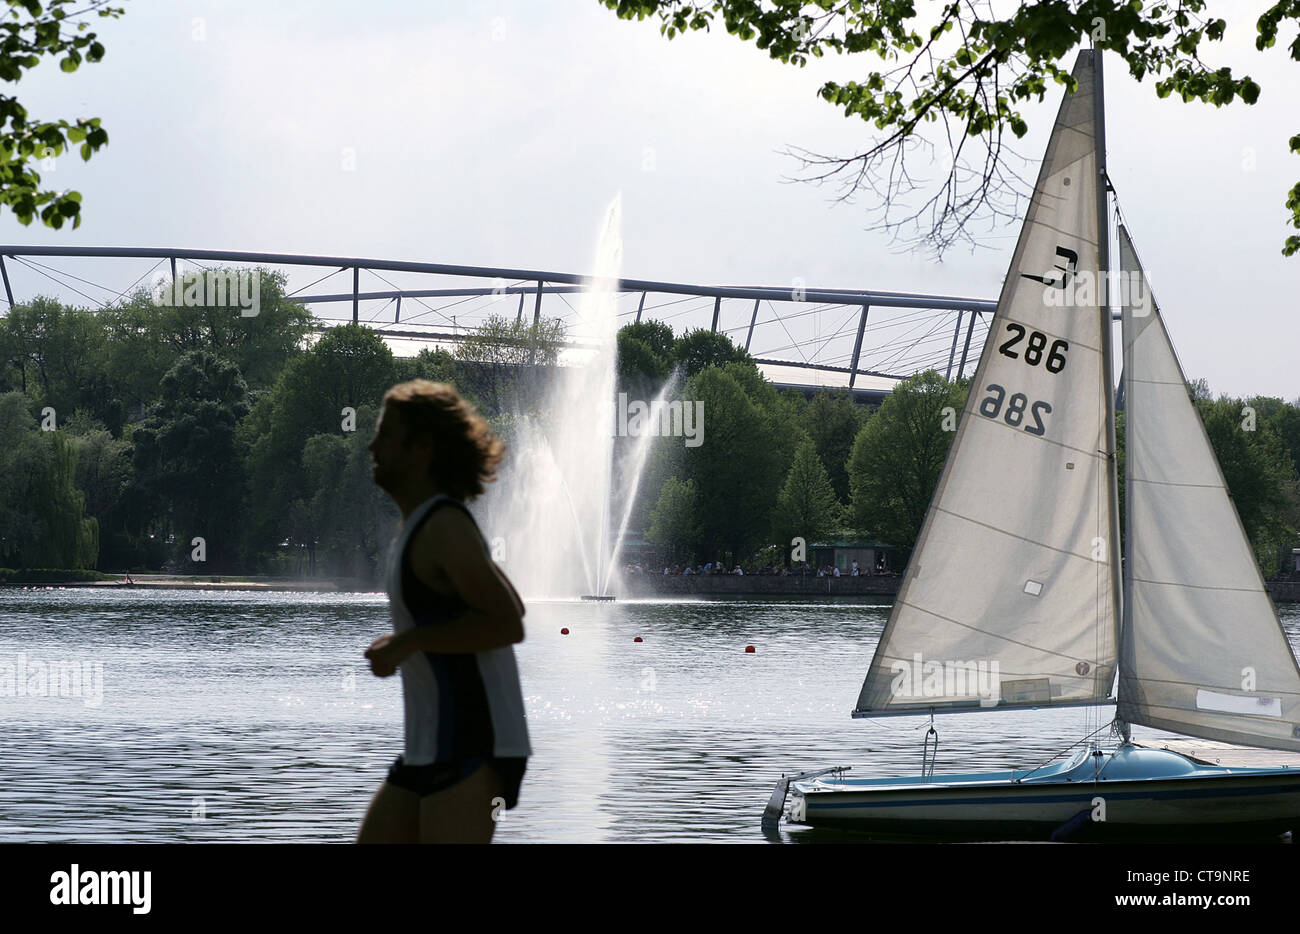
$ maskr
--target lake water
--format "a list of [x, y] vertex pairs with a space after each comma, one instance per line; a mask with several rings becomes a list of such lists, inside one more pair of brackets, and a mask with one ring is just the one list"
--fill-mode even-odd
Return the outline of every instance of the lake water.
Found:
[[[386, 597], [381, 595], [73, 589], [0, 590], [0, 661], [103, 666], [102, 696], [0, 696], [3, 780], [0, 784], [0, 842], [350, 842], [389, 763], [401, 750], [402, 716], [399, 681], [370, 676], [361, 652], [389, 627]], [[888, 605], [767, 600], [722, 602], [529, 603], [526, 642], [516, 647], [534, 750], [517, 809], [503, 814], [496, 842], [762, 841], [758, 820], [774, 783], [784, 773], [842, 764], [865, 776], [916, 773], [927, 723], [921, 717], [852, 721], [849, 716], [888, 611]], [[941, 716], [938, 772], [1033, 766], [1067, 747], [1113, 713], [1104, 708]], [[1284, 607], [1284, 622], [1293, 646], [1300, 642], [1300, 611]], [[783, 839], [806, 842], [824, 838], [796, 828]], [[1164, 735], [1135, 728], [1138, 741]]]

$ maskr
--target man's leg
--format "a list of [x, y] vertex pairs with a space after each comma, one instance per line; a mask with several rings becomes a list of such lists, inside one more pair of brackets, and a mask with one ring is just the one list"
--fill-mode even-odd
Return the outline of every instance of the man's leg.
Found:
[[421, 800], [416, 793], [384, 781], [374, 796], [359, 831], [357, 843], [419, 843]]
[[504, 782], [490, 763], [485, 763], [476, 772], [445, 790], [419, 799], [420, 843], [490, 843], [496, 826], [496, 819], [504, 809]]

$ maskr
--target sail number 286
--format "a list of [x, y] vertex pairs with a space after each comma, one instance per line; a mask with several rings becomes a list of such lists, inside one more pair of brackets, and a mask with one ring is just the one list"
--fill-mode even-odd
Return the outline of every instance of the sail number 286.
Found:
[[[1028, 342], [1023, 349], [1023, 360], [1027, 365], [1036, 366], [1044, 360], [1044, 350], [1047, 351], [1044, 366], [1047, 371], [1054, 374], [1061, 372], [1066, 364], [1066, 352], [1070, 347], [1065, 339], [1056, 339], [1048, 349], [1047, 345], [1048, 337], [1041, 332], [1034, 330], [1029, 332]], [[1008, 322], [1007, 329], [1012, 336], [999, 346], [1000, 353], [1013, 359], [1021, 359], [1021, 353], [1014, 349], [1026, 337], [1026, 328], [1018, 323]]]
[[1042, 416], [1051, 413], [1052, 407], [1047, 401], [1035, 401], [1031, 403], [1023, 393], [1013, 393], [1008, 400], [1005, 388], [997, 384], [990, 384], [985, 387], [989, 394], [979, 404], [979, 413], [993, 419], [1000, 417], [1006, 424], [1014, 428], [1023, 427], [1026, 432], [1040, 436], [1046, 434]]

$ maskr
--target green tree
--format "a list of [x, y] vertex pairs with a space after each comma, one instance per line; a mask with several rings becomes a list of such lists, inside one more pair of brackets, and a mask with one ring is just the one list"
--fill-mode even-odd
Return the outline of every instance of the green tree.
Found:
[[649, 344], [628, 333], [628, 326], [620, 330], [617, 336], [618, 374], [619, 389], [634, 398], [653, 397], [668, 379], [671, 371], [669, 360], [655, 352]]
[[[128, 419], [139, 421], [156, 398], [163, 375], [188, 351], [205, 351], [230, 361], [238, 367], [256, 398], [271, 388], [288, 362], [303, 354], [303, 346], [315, 323], [308, 309], [284, 295], [284, 277], [282, 273], [258, 270], [258, 315], [246, 315], [227, 297], [227, 304], [195, 305], [159, 304], [160, 295], [141, 289], [125, 301], [96, 313], [106, 335], [105, 370], [112, 397]], [[107, 426], [118, 435], [122, 423], [100, 416]], [[213, 275], [228, 275], [229, 270], [213, 269]], [[202, 298], [210, 299], [210, 290], [205, 287]], [[170, 286], [170, 281], [160, 284], [159, 289]]]
[[368, 444], [373, 435], [378, 413], [376, 405], [361, 408], [358, 414], [359, 431], [344, 436], [334, 433], [315, 435], [306, 442], [302, 455], [303, 470], [307, 478], [308, 496], [301, 504], [301, 512], [290, 512], [290, 542], [298, 544], [308, 553], [312, 571], [332, 576], [359, 579], [372, 586], [378, 583], [382, 551], [399, 517], [388, 496], [373, 482]]
[[[679, 438], [660, 439], [655, 444], [645, 472], [637, 506], [633, 509], [634, 527], [644, 527], [650, 510], [667, 478], [677, 476], [695, 480], [702, 511], [702, 547], [712, 550], [708, 557], [720, 557], [722, 551], [738, 562], [747, 556], [748, 549], [766, 541], [776, 500], [799, 445], [809, 438], [802, 425], [804, 405], [801, 393], [778, 392], [750, 358], [721, 335], [696, 331], [692, 347], [723, 351], [711, 356], [731, 362], [706, 368], [684, 383], [680, 396], [685, 406], [704, 401], [703, 444], [697, 448], [685, 447]], [[729, 506], [724, 489], [730, 489], [745, 516], [728, 515]]]
[[[207, 351], [235, 363], [251, 389], [270, 388], [287, 361], [298, 355], [315, 322], [309, 309], [285, 296], [286, 276], [281, 272], [262, 269], [245, 270], [226, 266], [181, 273], [179, 282], [162, 279], [152, 291], [139, 290], [128, 304], [138, 314], [125, 316], [130, 323], [143, 327], [149, 338], [171, 350], [171, 361], [189, 351]], [[247, 314], [240, 302], [246, 300], [251, 283], [257, 288], [255, 314]], [[182, 302], [177, 303], [175, 291], [180, 290]]]
[[130, 520], [126, 513], [126, 494], [133, 478], [132, 446], [128, 441], [115, 439], [108, 430], [98, 427], [83, 428], [79, 424], [69, 432], [76, 451], [76, 486], [84, 494], [86, 514], [97, 522], [100, 543], [98, 568], [139, 566], [143, 561], [139, 540], [129, 532]]
[[64, 431], [41, 431], [30, 401], [19, 392], [0, 394], [0, 475], [6, 479], [0, 486], [0, 562], [9, 567], [44, 568], [89, 568], [96, 564], [98, 548], [98, 528], [93, 518], [84, 517], [84, 497], [76, 487], [76, 449]]
[[[75, 122], [34, 120], [15, 96], [0, 94], [0, 202], [8, 206], [23, 225], [29, 225], [38, 213], [44, 225], [58, 229], [70, 218], [75, 229], [81, 223], [81, 193], [41, 188], [41, 177], [31, 163], [56, 157], [79, 142], [83, 161], [109, 142], [98, 118], [79, 118]], [[73, 0], [48, 0], [44, 6], [37, 0], [7, 0], [7, 15], [0, 20], [0, 78], [13, 84], [48, 58], [59, 58], [60, 69], [67, 74], [76, 71], [82, 61], [99, 62], [106, 52], [96, 33], [89, 31], [84, 17], [91, 12], [102, 18], [119, 17], [124, 10], [108, 6], [101, 0], [78, 3]]]
[[105, 324], [96, 314], [84, 309], [66, 307], [53, 298], [39, 297], [27, 303], [16, 305], [0, 323], [0, 360], [5, 372], [0, 378], [9, 388], [23, 391], [40, 405], [54, 407], [61, 425], [79, 408], [120, 433], [125, 414], [124, 407], [113, 381], [109, 365], [109, 339]]
[[235, 364], [204, 351], [192, 351], [182, 356], [163, 378], [160, 397], [143, 424], [132, 433], [135, 483], [156, 511], [152, 526], [161, 536], [175, 535], [175, 557], [189, 559], [193, 537], [204, 538], [206, 555], [203, 568], [218, 571], [230, 570], [237, 558], [240, 536], [241, 505], [244, 493], [244, 445], [236, 433], [240, 421], [248, 412], [248, 389]]
[[440, 348], [436, 349], [425, 348], [413, 357], [395, 359], [396, 370], [395, 377], [398, 382], [420, 379], [425, 379], [435, 382], [455, 384], [459, 382], [455, 357], [447, 351]]
[[1295, 465], [1300, 469], [1300, 398], [1288, 404], [1279, 398], [1269, 397], [1257, 397], [1247, 400], [1247, 404], [1256, 409], [1260, 419], [1268, 423], [1276, 434]]
[[618, 334], [638, 341], [643, 344], [656, 356], [667, 363], [673, 360], [676, 337], [671, 327], [664, 322], [647, 320], [626, 325], [619, 330]]
[[264, 553], [275, 547], [287, 534], [285, 520], [294, 503], [310, 499], [302, 468], [302, 454], [308, 438], [321, 434], [362, 434], [361, 413], [364, 406], [378, 407], [385, 392], [396, 382], [398, 367], [390, 349], [379, 335], [365, 326], [348, 324], [332, 328], [308, 351], [288, 362], [272, 390], [257, 400], [239, 433], [248, 450], [249, 497], [246, 527], [248, 553]]
[[847, 465], [857, 435], [864, 423], [865, 412], [853, 399], [847, 390], [824, 389], [817, 392], [809, 402], [801, 420], [815, 444], [817, 452], [826, 470], [835, 493], [841, 502], [847, 502], [850, 496]]
[[148, 408], [156, 399], [162, 378], [184, 352], [161, 335], [157, 308], [141, 294], [125, 303], [107, 308], [97, 314], [107, 333], [106, 368], [110, 382], [124, 410], [126, 421], [138, 421], [144, 419]]
[[685, 377], [692, 377], [710, 366], [723, 367], [730, 363], [752, 363], [752, 358], [745, 350], [736, 346], [726, 335], [700, 328], [689, 331], [674, 342], [673, 360], [682, 370]]
[[455, 354], [467, 389], [482, 403], [487, 415], [496, 416], [531, 409], [539, 395], [537, 391], [540, 382], [536, 368], [554, 368], [565, 341], [566, 329], [563, 320], [543, 318], [535, 324], [490, 314], [474, 333], [461, 342]]
[[1217, 400], [1200, 400], [1196, 403], [1234, 504], [1265, 576], [1271, 576], [1278, 571], [1280, 555], [1294, 547], [1297, 540], [1297, 504], [1300, 500], [1294, 464], [1273, 427], [1266, 421], [1257, 419], [1251, 430], [1243, 413], [1245, 404], [1239, 399], [1221, 397]]
[[734, 452], [739, 457], [746, 457], [755, 467], [757, 476], [770, 478], [773, 483], [772, 497], [766, 510], [769, 519], [777, 491], [790, 469], [799, 446], [809, 438], [802, 416], [804, 407], [798, 394], [780, 392], [764, 377], [754, 362], [746, 361], [727, 364], [724, 371], [744, 387], [750, 399], [762, 412], [766, 441], [761, 449]]
[[736, 563], [757, 546], [765, 543], [771, 528], [771, 512], [783, 479], [782, 456], [775, 449], [773, 423], [765, 411], [751, 401], [734, 374], [712, 366], [689, 380], [681, 396], [689, 403], [701, 400], [704, 404], [703, 436], [701, 445], [680, 450], [685, 478], [696, 482], [704, 557], [726, 557]]
[[790, 552], [787, 544], [798, 535], [810, 543], [821, 539], [839, 527], [842, 509], [812, 440], [806, 440], [799, 446], [777, 502], [773, 518], [773, 532], [775, 540], [782, 545], [788, 567]]
[[[1083, 42], [1118, 55], [1136, 80], [1154, 77], [1157, 96], [1225, 105], [1238, 99], [1253, 105], [1261, 93], [1257, 82], [1226, 67], [1214, 68], [1203, 59], [1211, 44], [1223, 40], [1229, 24], [1206, 13], [1207, 0], [1147, 3], [1124, 0], [1057, 0], [1001, 6], [982, 3], [915, 4], [914, 0], [855, 0], [841, 3], [798, 0], [599, 0], [624, 19], [658, 16], [665, 36], [711, 27], [717, 21], [741, 41], [752, 42], [782, 63], [804, 66], [811, 55], [871, 53], [887, 64], [883, 69], [857, 64], [852, 81], [828, 81], [819, 89], [822, 99], [871, 124], [882, 135], [874, 145], [854, 157], [831, 157], [796, 151], [817, 182], [838, 176], [850, 194], [864, 185], [873, 190], [881, 224], [890, 229], [921, 222], [929, 226], [923, 237], [939, 252], [961, 239], [973, 241], [974, 220], [996, 214], [1007, 186], [1014, 184], [1014, 173], [1001, 170], [1004, 141], [1024, 136], [1029, 127], [1020, 110], [1028, 103], [1043, 100], [1052, 82], [1072, 88], [1069, 54]], [[942, 127], [934, 136], [949, 146], [952, 168], [930, 201], [900, 220], [896, 214], [914, 207], [904, 196], [920, 170], [908, 166], [919, 131], [936, 122]], [[1254, 43], [1261, 50], [1274, 46], [1281, 32], [1291, 37], [1289, 56], [1300, 61], [1300, 2], [1273, 0], [1254, 23]], [[1285, 203], [1292, 227], [1300, 231], [1300, 186], [1288, 192]], [[1300, 252], [1300, 233], [1285, 239], [1284, 254]], [[1300, 152], [1299, 134], [1289, 140], [1290, 151]]]
[[654, 397], [668, 380], [674, 365], [675, 338], [671, 327], [661, 322], [647, 321], [626, 325], [619, 330], [617, 336], [619, 389], [636, 398]]
[[874, 415], [869, 417], [855, 440], [848, 467], [853, 523], [860, 532], [888, 542], [907, 552], [914, 545], [943, 468], [955, 431], [955, 416], [963, 410], [967, 389], [966, 381], [948, 383], [936, 371], [930, 370], [899, 382]]
[[693, 564], [703, 531], [700, 516], [697, 489], [693, 480], [681, 481], [676, 476], [668, 478], [661, 488], [658, 499], [650, 515], [650, 526], [646, 536], [648, 540], [668, 554], [670, 561]]
[[39, 520], [39, 534], [23, 554], [28, 567], [73, 568], [93, 568], [98, 558], [98, 527], [95, 519], [84, 517], [84, 496], [76, 487], [76, 449], [64, 431], [41, 432], [44, 451], [42, 467], [30, 489], [30, 496]]

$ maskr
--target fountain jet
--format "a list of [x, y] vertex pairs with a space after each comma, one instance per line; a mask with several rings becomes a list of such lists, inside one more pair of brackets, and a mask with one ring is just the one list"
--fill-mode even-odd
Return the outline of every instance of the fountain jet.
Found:
[[[526, 597], [610, 600], [617, 562], [649, 448], [649, 437], [636, 438], [632, 444], [618, 444], [615, 399], [617, 367], [617, 298], [622, 255], [621, 193], [608, 207], [600, 229], [592, 275], [585, 286], [567, 336], [582, 347], [565, 352], [548, 381], [541, 400], [531, 411], [515, 413], [513, 436], [500, 481], [485, 498], [486, 527], [500, 545], [502, 564]], [[614, 515], [620, 517], [617, 529], [611, 527]]]

